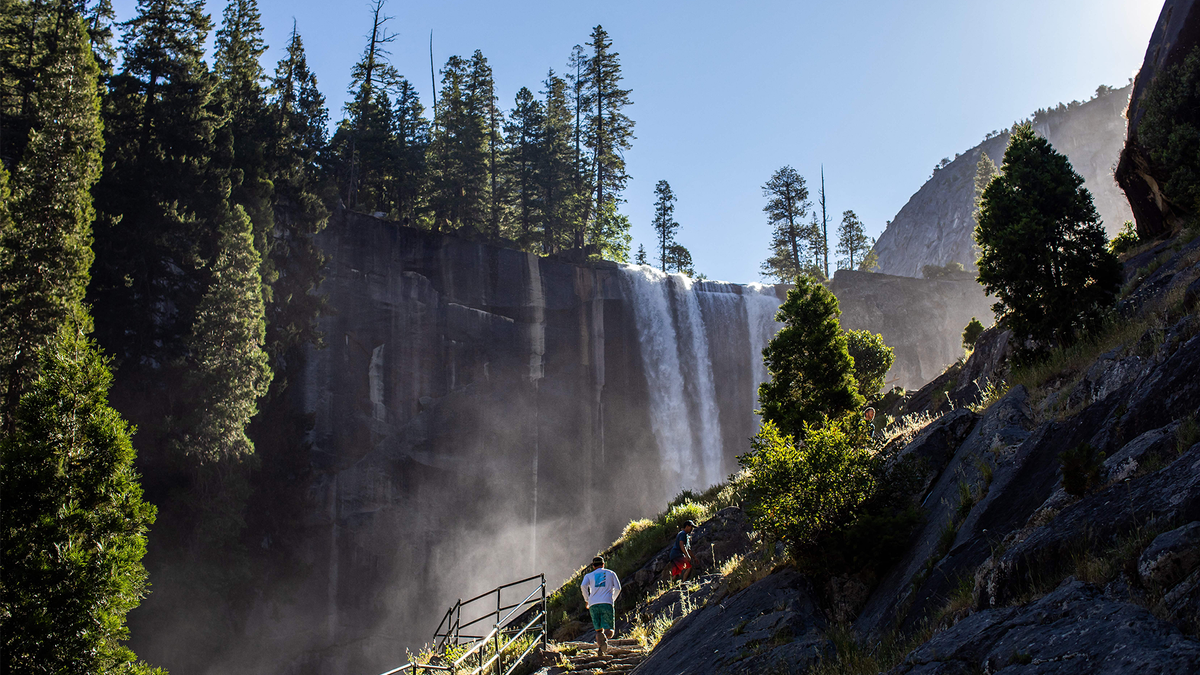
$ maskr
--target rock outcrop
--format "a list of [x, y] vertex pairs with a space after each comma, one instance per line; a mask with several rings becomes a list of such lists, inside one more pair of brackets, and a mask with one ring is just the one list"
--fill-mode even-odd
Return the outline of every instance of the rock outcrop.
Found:
[[[977, 257], [973, 249], [974, 177], [981, 154], [986, 153], [997, 166], [1001, 165], [1008, 140], [1007, 132], [987, 139], [936, 171], [902, 208], [880, 236], [873, 249], [879, 257], [879, 273], [919, 277], [923, 266], [960, 262], [970, 270]], [[1132, 214], [1128, 204], [1113, 180], [1113, 166], [1117, 161], [1125, 135], [1125, 121], [1122, 114], [1131, 91], [1129, 86], [1119, 89], [1102, 91], [1091, 100], [1041, 112], [1033, 117], [1035, 130], [1069, 158], [1076, 172], [1082, 176], [1108, 233], [1112, 237]]]
[[1144, 61], [1134, 82], [1127, 112], [1128, 123], [1127, 138], [1114, 176], [1127, 197], [1136, 221], [1138, 232], [1144, 238], [1155, 237], [1182, 226], [1184, 214], [1162, 194], [1162, 185], [1167, 181], [1150, 157], [1150, 153], [1139, 143], [1138, 132], [1145, 109], [1146, 97], [1157, 77], [1166, 69], [1181, 62], [1190, 51], [1200, 44], [1200, 3], [1193, 0], [1166, 0], [1148, 46]]

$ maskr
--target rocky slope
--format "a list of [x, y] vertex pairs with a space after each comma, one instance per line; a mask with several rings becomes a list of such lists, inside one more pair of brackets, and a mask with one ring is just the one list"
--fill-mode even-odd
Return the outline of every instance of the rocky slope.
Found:
[[[1200, 673], [1200, 282], [1200, 238], [1189, 235], [1145, 249], [1126, 261], [1126, 294], [1118, 307], [1123, 319], [1091, 345], [1039, 371], [1008, 372], [1006, 359], [1008, 332], [998, 328], [986, 331], [968, 362], [910, 396], [900, 407], [930, 422], [894, 437], [886, 450], [897, 461], [912, 457], [924, 477], [915, 497], [925, 515], [901, 557], [876, 576], [810, 578], [785, 565], [743, 590], [730, 591], [731, 579], [717, 571], [722, 555], [756, 553], [737, 508], [728, 508], [698, 530], [702, 551], [710, 544], [723, 552], [701, 562], [698, 580], [636, 607], [630, 616], [666, 616], [674, 622], [635, 674], [802, 672], [819, 665], [827, 672], [865, 672], [868, 665], [893, 674], [1026, 673]], [[1059, 453], [1086, 444], [1098, 454], [1086, 493], [1073, 497], [1064, 490]], [[635, 592], [653, 585], [665, 563], [664, 550], [623, 581]], [[978, 382], [1022, 378], [1002, 395]], [[853, 660], [861, 669], [842, 671]]]
[[[919, 277], [923, 266], [958, 262], [969, 268], [974, 264], [973, 240], [974, 178], [981, 153], [986, 153], [997, 166], [1001, 165], [1008, 140], [1008, 133], [1000, 133], [971, 148], [939, 170], [914, 194], [881, 234], [873, 249], [879, 257], [879, 273]], [[1087, 102], [1076, 102], [1036, 114], [1033, 118], [1035, 130], [1069, 158], [1076, 171], [1083, 177], [1110, 237], [1132, 216], [1128, 202], [1114, 181], [1113, 172], [1125, 135], [1124, 110], [1132, 88], [1103, 91]]]

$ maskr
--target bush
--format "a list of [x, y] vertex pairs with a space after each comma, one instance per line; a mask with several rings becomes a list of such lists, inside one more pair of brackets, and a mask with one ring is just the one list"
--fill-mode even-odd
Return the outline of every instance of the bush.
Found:
[[894, 351], [884, 343], [882, 336], [866, 330], [852, 330], [846, 332], [848, 354], [854, 359], [854, 376], [858, 384], [858, 391], [868, 401], [876, 399], [884, 384], [884, 379], [895, 360]]
[[1081, 497], [1089, 491], [1098, 486], [1099, 482], [1101, 466], [1106, 454], [1102, 452], [1097, 452], [1089, 443], [1083, 443], [1059, 454], [1059, 460], [1062, 471], [1062, 487], [1070, 496]]
[[857, 415], [848, 415], [837, 421], [828, 421], [821, 427], [805, 424], [803, 444], [795, 443], [793, 437], [782, 435], [774, 423], [766, 421], [751, 442], [753, 450], [737, 459], [746, 472], [742, 488], [750, 524], [773, 540], [787, 542], [795, 551], [811, 546], [835, 529], [849, 522], [858, 506], [874, 494], [880, 465], [877, 457], [865, 449], [869, 443], [866, 427]]
[[979, 337], [985, 329], [983, 325], [976, 317], [972, 317], [971, 321], [966, 326], [962, 334], [962, 344], [965, 349], [973, 349]]
[[1138, 246], [1141, 242], [1132, 221], [1126, 220], [1121, 230], [1115, 238], [1109, 242], [1109, 250], [1115, 255], [1120, 255]]
[[1143, 116], [1137, 130], [1139, 141], [1148, 152], [1155, 173], [1166, 178], [1162, 185], [1163, 196], [1196, 222], [1200, 214], [1200, 116], [1196, 112], [1200, 107], [1200, 45], [1181, 62], [1160, 73], [1147, 93]]
[[949, 262], [943, 266], [933, 265], [926, 265], [922, 267], [922, 276], [926, 279], [952, 278], [956, 275], [965, 271], [964, 266], [958, 262]]

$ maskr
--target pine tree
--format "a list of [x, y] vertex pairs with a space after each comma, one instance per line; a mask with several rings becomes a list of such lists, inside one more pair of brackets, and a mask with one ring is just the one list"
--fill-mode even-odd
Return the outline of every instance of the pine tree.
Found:
[[124, 25], [122, 72], [114, 77], [105, 117], [105, 171], [94, 191], [98, 210], [95, 232], [96, 263], [89, 292], [95, 310], [98, 341], [121, 362], [157, 369], [181, 356], [182, 339], [191, 328], [195, 307], [208, 282], [204, 262], [217, 252], [213, 220], [224, 207], [228, 196], [219, 164], [215, 162], [214, 131], [219, 119], [212, 97], [214, 83], [202, 60], [204, 42], [211, 25], [198, 0], [139, 0], [138, 15]]
[[[272, 136], [278, 140], [269, 156], [273, 182], [273, 219], [277, 231], [268, 250], [276, 275], [267, 309], [267, 348], [276, 363], [291, 349], [302, 344], [319, 342], [315, 321], [323, 301], [313, 293], [321, 280], [324, 258], [312, 238], [325, 227], [329, 214], [323, 199], [327, 190], [319, 165], [326, 143], [328, 114], [315, 77], [308, 67], [301, 38], [294, 24], [285, 55], [278, 63], [271, 87], [270, 117], [274, 124]], [[276, 389], [286, 382], [285, 377], [275, 377]]]
[[502, 223], [505, 219], [505, 186], [503, 182], [501, 159], [504, 152], [502, 130], [504, 126], [503, 113], [498, 109], [492, 69], [480, 50], [476, 50], [471, 57], [466, 92], [468, 114], [479, 121], [485, 129], [484, 143], [485, 147], [487, 183], [486, 187], [487, 217], [486, 233], [493, 241], [501, 239]]
[[546, 118], [543, 106], [528, 88], [523, 87], [517, 93], [506, 131], [508, 136], [507, 143], [510, 150], [508, 165], [511, 176], [512, 187], [516, 200], [517, 239], [524, 246], [530, 246], [539, 236], [544, 225], [544, 205], [537, 175], [541, 165], [539, 156], [543, 149], [542, 137], [545, 131]]
[[[975, 237], [983, 252], [978, 262], [980, 283], [999, 299], [994, 308], [999, 318], [1005, 315], [1020, 345], [1025, 339], [1068, 344], [1096, 326], [1115, 299], [1121, 282], [1120, 264], [1106, 246], [1107, 238], [1082, 178], [1071, 168], [1070, 162], [1027, 124], [1014, 127], [1004, 159], [1002, 173], [985, 188]], [[1034, 356], [1026, 350], [1022, 358]]]
[[216, 34], [214, 68], [216, 78], [215, 95], [223, 107], [227, 122], [218, 131], [218, 146], [230, 153], [228, 169], [232, 184], [231, 201], [245, 209], [253, 222], [255, 247], [262, 256], [263, 268], [260, 272], [268, 295], [277, 275], [269, 249], [273, 241], [273, 185], [267, 162], [267, 146], [276, 143], [278, 139], [272, 138], [264, 84], [266, 77], [259, 60], [267, 48], [262, 38], [261, 17], [255, 0], [230, 0], [224, 11], [222, 25]]
[[[823, 275], [825, 279], [829, 278], [830, 274], [829, 260], [828, 256], [829, 252], [828, 221], [826, 211], [826, 200], [825, 185], [822, 165], [821, 172], [821, 185], [818, 199], [821, 211], [821, 226], [818, 234], [815, 227], [813, 237], [814, 243], [814, 247], [820, 251], [821, 257], [819, 263], [823, 270]], [[819, 233], [819, 243], [815, 242]]]
[[[83, 301], [92, 259], [91, 226], [94, 215], [90, 190], [100, 174], [102, 138], [97, 89], [98, 71], [79, 16], [52, 5], [43, 8], [44, 15], [25, 17], [38, 24], [57, 17], [66, 23], [56, 35], [48, 32], [39, 35], [38, 73], [24, 105], [26, 138], [18, 142], [23, 155], [12, 164], [12, 174], [3, 199], [5, 215], [0, 231], [0, 391], [4, 391], [3, 416], [10, 422], [23, 388], [36, 376], [38, 351], [54, 338], [61, 324]], [[9, 81], [12, 74], [6, 65], [2, 80]]]
[[443, 80], [436, 115], [437, 121], [429, 152], [432, 182], [431, 199], [434, 212], [435, 229], [464, 230], [475, 232], [485, 232], [488, 220], [488, 161], [486, 121], [469, 97], [469, 64], [459, 56], [451, 56], [442, 70]]
[[808, 231], [803, 221], [811, 205], [804, 179], [791, 166], [784, 166], [773, 174], [770, 180], [762, 187], [764, 196], [769, 198], [767, 205], [763, 208], [773, 229], [771, 246], [772, 254], [761, 266], [763, 275], [784, 282], [791, 282], [808, 268], [804, 241]]
[[586, 126], [585, 144], [592, 153], [591, 164], [596, 214], [605, 213], [608, 205], [616, 206], [620, 201], [620, 195], [629, 177], [625, 171], [624, 152], [632, 147], [634, 122], [622, 111], [633, 102], [629, 98], [631, 90], [619, 88], [622, 78], [618, 53], [611, 50], [612, 43], [606, 31], [599, 24], [593, 31], [588, 45], [592, 53], [587, 62], [587, 76], [590, 110]]
[[675, 244], [675, 235], [679, 228], [679, 223], [675, 221], [673, 217], [676, 199], [667, 180], [659, 180], [655, 188], [656, 199], [654, 207], [654, 217], [652, 223], [657, 235], [660, 258], [660, 268], [669, 272], [673, 258], [670, 254], [672, 248]]
[[856, 260], [861, 263], [869, 247], [869, 241], [865, 234], [863, 224], [852, 210], [848, 210], [843, 213], [843, 219], [838, 231], [839, 238], [837, 252], [846, 256], [845, 260], [839, 261], [839, 267], [846, 269], [856, 269]]
[[569, 101], [573, 118], [572, 137], [574, 152], [574, 162], [575, 194], [585, 196], [581, 205], [582, 212], [575, 225], [572, 246], [580, 249], [585, 245], [586, 224], [593, 216], [591, 196], [592, 167], [584, 151], [587, 134], [586, 126], [591, 106], [591, 86], [590, 63], [584, 48], [577, 44], [572, 48], [567, 67], [567, 80], [569, 84]]
[[762, 352], [771, 379], [759, 387], [759, 400], [764, 421], [776, 424], [782, 434], [802, 439], [804, 424], [816, 425], [826, 418], [835, 418], [862, 405], [864, 401], [854, 378], [854, 360], [849, 356], [847, 339], [837, 322], [840, 315], [837, 299], [820, 283], [806, 276], [797, 276], [795, 287], [789, 292], [777, 315], [784, 325]]
[[639, 265], [648, 265], [649, 263], [648, 257], [645, 250], [643, 245], [639, 245], [638, 250], [635, 256], [634, 260], [634, 264]]
[[819, 280], [824, 280], [828, 278], [824, 273], [823, 262], [828, 252], [822, 226], [815, 209], [811, 215], [811, 220], [804, 230], [803, 237], [807, 242], [812, 258], [801, 272]]
[[122, 642], [129, 636], [124, 617], [147, 593], [147, 574], [142, 565], [148, 526], [154, 522], [156, 508], [144, 501], [136, 472], [129, 427], [106, 402], [112, 377], [104, 360], [87, 337], [88, 318], [77, 305], [74, 315], [64, 320], [55, 338], [42, 348], [39, 374], [21, 398], [13, 429], [0, 439], [0, 491], [5, 495], [0, 513], [0, 545], [4, 553], [4, 583], [0, 587], [0, 643], [6, 672], [151, 673]]
[[692, 257], [689, 250], [685, 247], [677, 243], [673, 243], [668, 248], [664, 265], [664, 271], [680, 273], [690, 277], [696, 276], [693, 263]]
[[575, 223], [585, 217], [583, 213], [585, 200], [581, 193], [583, 182], [578, 180], [576, 156], [571, 153], [574, 136], [573, 115], [568, 82], [550, 70], [544, 83], [544, 124], [540, 135], [537, 156], [538, 167], [534, 175], [544, 210], [542, 252], [547, 256], [572, 245], [571, 235], [575, 230]]
[[180, 453], [196, 457], [203, 463], [243, 457], [253, 452], [253, 446], [245, 434], [246, 426], [257, 411], [257, 400], [265, 394], [272, 375], [263, 346], [265, 342], [264, 308], [258, 273], [259, 257], [254, 249], [249, 218], [240, 207], [234, 207], [221, 226], [220, 252], [213, 265], [212, 282], [200, 303], [192, 332], [188, 340], [189, 361], [184, 381], [186, 390], [194, 393], [183, 413], [185, 417], [176, 445]]
[[428, 182], [426, 162], [430, 141], [429, 121], [424, 117], [424, 108], [414, 87], [402, 77], [396, 89], [397, 97], [393, 119], [395, 156], [393, 169], [394, 201], [398, 218], [403, 224], [416, 225], [425, 215], [425, 193]]

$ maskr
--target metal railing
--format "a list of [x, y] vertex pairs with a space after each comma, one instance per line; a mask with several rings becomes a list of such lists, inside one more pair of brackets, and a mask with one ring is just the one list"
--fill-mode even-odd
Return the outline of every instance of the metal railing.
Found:
[[[491, 671], [498, 675], [510, 675], [522, 661], [539, 643], [545, 648], [548, 639], [547, 628], [547, 597], [545, 575], [541, 574], [499, 586], [465, 601], [460, 599], [446, 611], [433, 636], [436, 651], [443, 653], [450, 649], [467, 648], [447, 665], [439, 665], [408, 663], [381, 675], [393, 675], [408, 671], [418, 675], [423, 671], [457, 671], [466, 666], [465, 675], [482, 675]], [[511, 659], [507, 670], [503, 670], [505, 653], [526, 634], [536, 636], [519, 655]], [[504, 590], [533, 588], [523, 600], [507, 605], [503, 603]], [[488, 625], [487, 619], [492, 619], [490, 631], [483, 635], [474, 635], [483, 627]], [[466, 634], [462, 631], [478, 625], [479, 627]], [[468, 665], [473, 658], [475, 662], [473, 669]], [[493, 595], [495, 609], [491, 609]], [[464, 609], [468, 618], [464, 622]]]

